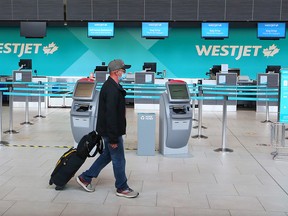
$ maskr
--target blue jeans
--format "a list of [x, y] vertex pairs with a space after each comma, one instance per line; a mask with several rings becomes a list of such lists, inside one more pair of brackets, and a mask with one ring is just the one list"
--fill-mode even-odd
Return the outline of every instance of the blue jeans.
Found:
[[114, 149], [112, 148], [111, 148], [108, 137], [103, 137], [105, 147], [103, 152], [95, 161], [88, 170], [87, 170], [80, 175], [85, 181], [90, 183], [91, 182], [93, 177], [97, 177], [103, 168], [112, 161], [113, 168], [115, 180], [115, 187], [118, 189], [126, 189], [128, 188], [127, 179], [125, 172], [125, 168], [126, 162], [124, 154], [124, 150], [123, 139], [121, 135], [119, 138], [118, 136], [118, 147]]

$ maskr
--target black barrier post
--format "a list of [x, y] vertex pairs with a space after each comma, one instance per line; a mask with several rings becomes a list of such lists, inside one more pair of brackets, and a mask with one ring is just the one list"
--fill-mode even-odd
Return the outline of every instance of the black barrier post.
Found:
[[224, 95], [223, 108], [222, 126], [222, 147], [214, 150], [214, 151], [218, 152], [222, 151], [220, 152], [233, 152], [233, 150], [228, 148], [226, 148], [226, 141], [227, 137], [226, 136], [227, 120], [227, 106], [228, 96], [226, 95]]
[[0, 91], [0, 144], [5, 145], [9, 144], [9, 142], [5, 141], [2, 140], [2, 91]]
[[[39, 86], [39, 90], [38, 105], [38, 115], [34, 116], [34, 118], [40, 117], [41, 118], [46, 118], [46, 116], [41, 115], [41, 97], [40, 93], [41, 95], [41, 90], [40, 86], [42, 85], [42, 81], [38, 81]], [[43, 89], [44, 91], [44, 88]]]
[[[9, 96], [9, 130], [8, 130], [3, 133], [11, 133], [9, 134], [20, 133], [17, 131], [13, 130], [13, 96], [11, 93]], [[10, 86], [9, 87], [9, 92], [12, 93], [13, 89], [12, 85]]]

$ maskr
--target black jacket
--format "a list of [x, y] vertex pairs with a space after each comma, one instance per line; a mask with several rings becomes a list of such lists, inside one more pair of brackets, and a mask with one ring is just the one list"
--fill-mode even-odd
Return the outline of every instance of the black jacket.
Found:
[[110, 76], [104, 83], [101, 89], [99, 97], [99, 101], [98, 114], [96, 130], [101, 136], [107, 136], [111, 143], [118, 143], [118, 137], [122, 135], [126, 134], [126, 121], [125, 100], [126, 92], [121, 85], [116, 83]]

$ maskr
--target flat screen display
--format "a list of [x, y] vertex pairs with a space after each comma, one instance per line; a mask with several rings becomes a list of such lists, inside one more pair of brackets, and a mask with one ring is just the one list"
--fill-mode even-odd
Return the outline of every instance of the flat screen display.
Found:
[[73, 96], [74, 99], [91, 100], [93, 99], [93, 96], [95, 88], [95, 83], [93, 82], [77, 82], [75, 86], [75, 87], [74, 91]]
[[266, 73], [280, 73], [281, 67], [280, 65], [267, 65], [266, 69]]
[[202, 33], [202, 37], [205, 38], [227, 38], [229, 35], [229, 24], [227, 23], [202, 23], [202, 29], [201, 27]]
[[108, 71], [108, 66], [96, 66], [95, 71]]
[[97, 38], [105, 37], [109, 38], [114, 37], [114, 23], [112, 22], [88, 22], [88, 37]]
[[167, 88], [169, 96], [169, 100], [172, 102], [183, 102], [190, 101], [190, 94], [186, 83], [175, 83], [169, 84], [168, 82]]
[[20, 36], [22, 36], [28, 38], [42, 38], [46, 36], [46, 22], [20, 22]]
[[150, 73], [150, 71], [153, 72], [157, 72], [157, 63], [155, 62], [144, 62], [143, 66], [143, 70], [149, 71]]
[[286, 24], [284, 23], [258, 23], [257, 33], [257, 37], [260, 38], [285, 38], [286, 36]]
[[169, 33], [168, 32], [169, 27], [168, 22], [142, 22], [142, 37], [149, 38], [164, 38], [168, 37]]
[[18, 66], [22, 68], [20, 69], [32, 69], [32, 59], [20, 59]]

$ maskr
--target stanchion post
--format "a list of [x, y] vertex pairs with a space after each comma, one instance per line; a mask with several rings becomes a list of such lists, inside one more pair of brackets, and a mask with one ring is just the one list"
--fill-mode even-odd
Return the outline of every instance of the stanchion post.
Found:
[[2, 91], [0, 91], [0, 145], [3, 144], [1, 145], [6, 145], [10, 143], [6, 141], [4, 141], [2, 139]]
[[[202, 110], [203, 100], [198, 100], [198, 134], [191, 137], [194, 138], [202, 138], [207, 139], [208, 137], [201, 134], [202, 130], [202, 128], [206, 128], [202, 126]], [[203, 93], [202, 86], [199, 86], [199, 96], [203, 96]], [[195, 128], [194, 126], [193, 128]]]
[[63, 98], [63, 102], [62, 107], [66, 107], [66, 103], [65, 102], [66, 96], [64, 95], [61, 97]]
[[11, 133], [9, 134], [20, 133], [17, 131], [13, 130], [13, 97], [12, 93], [13, 89], [12, 85], [10, 86], [9, 87], [9, 91], [11, 94], [9, 96], [9, 130], [8, 130], [3, 133]]
[[222, 151], [220, 152], [233, 152], [233, 150], [226, 147], [226, 142], [227, 138], [226, 134], [227, 122], [227, 106], [228, 96], [226, 95], [224, 95], [223, 108], [222, 126], [222, 147], [214, 150], [214, 151], [218, 152]]
[[[41, 115], [41, 90], [40, 86], [42, 85], [42, 81], [38, 81], [39, 86], [39, 90], [38, 105], [38, 115], [34, 116], [34, 118], [40, 117], [41, 118], [46, 118], [46, 116]], [[43, 89], [44, 91], [44, 88]]]
[[26, 96], [25, 107], [25, 121], [19, 124], [23, 125], [26, 124], [33, 125], [33, 123], [29, 122], [29, 105], [28, 96]]
[[[192, 99], [192, 114], [193, 116], [192, 121], [198, 121], [198, 119], [194, 118], [195, 114], [195, 99]], [[193, 85], [193, 91], [196, 87], [196, 85], [194, 82]], [[196, 96], [196, 92], [195, 91], [193, 95]]]
[[[199, 121], [198, 125], [193, 127], [195, 129], [201, 127], [201, 129], [204, 128], [202, 129], [207, 129], [207, 127], [203, 126], [202, 123], [202, 114], [203, 100], [198, 100], [198, 123]], [[198, 88], [199, 96], [203, 96], [203, 90], [201, 85], [199, 85]], [[198, 82], [202, 84], [202, 80], [198, 80]], [[198, 133], [200, 136], [201, 132], [199, 131], [198, 129]], [[205, 137], [206, 136], [202, 137], [205, 138]], [[201, 119], [201, 124], [200, 122]]]
[[268, 123], [266, 122], [270, 123], [273, 121], [269, 120], [269, 102], [266, 97], [266, 119], [263, 121], [260, 122], [264, 123]]
[[269, 103], [267, 95], [267, 85], [265, 89], [266, 89], [266, 104], [265, 102], [266, 108], [266, 119], [263, 121], [260, 122], [264, 123], [270, 123], [273, 121], [269, 120]]

